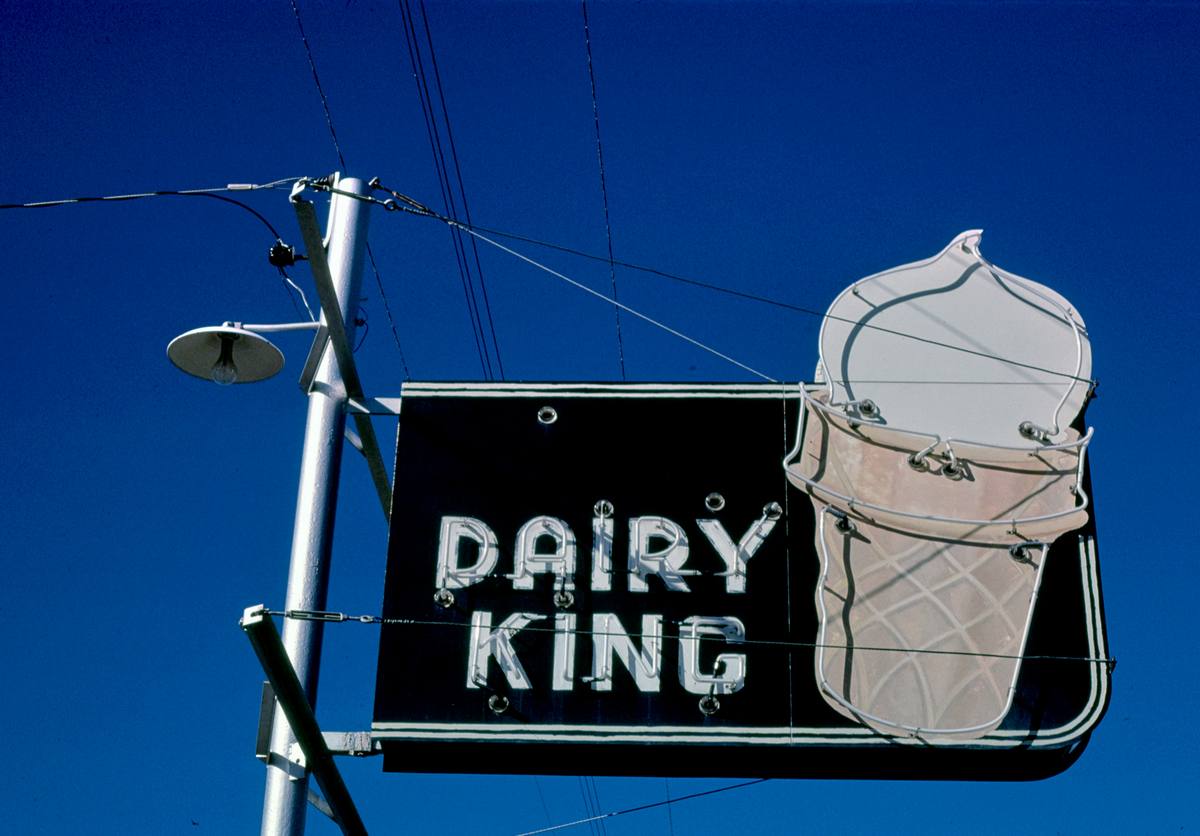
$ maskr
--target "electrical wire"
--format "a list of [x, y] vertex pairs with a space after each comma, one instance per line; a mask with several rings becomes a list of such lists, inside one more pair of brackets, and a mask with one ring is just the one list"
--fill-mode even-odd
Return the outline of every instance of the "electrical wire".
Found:
[[228, 191], [239, 191], [255, 188], [268, 188], [268, 186], [248, 186], [241, 184], [232, 184], [227, 186], [202, 189], [176, 190], [159, 190], [148, 192], [100, 196], [85, 196], [34, 202], [0, 204], [0, 209], [32, 209], [98, 202], [119, 202], [167, 196], [190, 197], [201, 197], [221, 201], [238, 207], [250, 213], [266, 226], [275, 238], [281, 240], [279, 233], [265, 216], [244, 202], [218, 193]]
[[540, 778], [535, 775], [530, 777], [532, 777], [536, 790], [545, 818], [547, 825], [552, 823], [545, 797], [542, 787]]
[[[417, 90], [445, 213], [449, 217], [457, 216], [457, 204], [442, 139], [416, 25], [409, 0], [397, 0], [410, 60], [410, 66]], [[481, 370], [486, 379], [493, 380], [501, 368], [498, 345], [495, 338], [494, 323], [491, 331], [492, 345], [488, 346], [488, 333], [485, 328], [479, 298], [486, 296], [486, 285], [480, 280], [480, 292], [476, 291], [464, 240], [457, 228], [451, 227], [451, 238]], [[449, 131], [449, 121], [442, 96], [442, 121]], [[426, 25], [426, 41], [432, 44], [431, 35]], [[494, 370], [492, 359], [494, 353], [497, 359]], [[460, 177], [460, 193], [464, 193]], [[484, 308], [488, 307], [485, 299]]]
[[411, 374], [402, 348], [395, 321], [387, 297], [379, 270], [369, 241], [367, 242], [366, 251], [383, 305], [395, 346], [398, 352], [403, 374], [404, 381], [411, 380]]
[[[480, 231], [483, 227], [470, 228], [458, 221], [435, 212], [412, 198], [377, 184], [376, 188], [392, 194], [397, 202], [385, 201], [386, 208], [433, 218], [462, 229], [469, 234], [617, 307], [715, 355], [769, 382], [776, 380], [678, 331], [586, 286], [581, 283], [483, 235]], [[838, 321], [944, 348], [957, 351], [1056, 376], [1096, 385], [1094, 380], [981, 351], [938, 341], [900, 331], [818, 311], [678, 276], [655, 269], [629, 264], [630, 267], [702, 287], [816, 316], [824, 320]], [[488, 229], [492, 234], [517, 239], [563, 252], [602, 261], [606, 258], [527, 237]]]
[[[834, 315], [811, 308], [687, 277], [640, 264], [616, 260], [615, 265], [658, 276], [669, 280], [815, 317], [819, 319], [845, 323], [946, 349], [994, 360], [1014, 366], [1065, 378], [1095, 384], [1094, 380], [981, 351], [916, 335], [885, 327]], [[517, 240], [595, 261], [607, 261], [607, 257], [521, 235], [484, 227], [475, 227], [477, 230], [501, 237]]]
[[[423, 80], [424, 64], [421, 58], [410, 8], [404, 0], [399, 0], [399, 8], [409, 54], [411, 71], [417, 90], [432, 156], [445, 211], [451, 213], [449, 188], [444, 169], [444, 158], [439, 153], [440, 136], [437, 130], [427, 83]], [[487, 379], [492, 379], [490, 361], [485, 348], [485, 339], [472, 284], [469, 280], [461, 236], [451, 228], [451, 238], [477, 355], [483, 376]]]
[[376, 180], [372, 181], [374, 188], [392, 194], [395, 200], [383, 202], [386, 208], [435, 218], [519, 259], [553, 276], [630, 314], [720, 358], [768, 382], [779, 382], [773, 378], [661, 322], [595, 290], [527, 256], [491, 239], [459, 221], [437, 212], [409, 197], [384, 186]]
[[582, 799], [585, 816], [580, 821], [589, 825], [589, 829], [594, 836], [600, 836], [598, 827], [596, 823], [598, 816], [599, 810], [593, 807], [592, 799], [588, 791], [586, 782], [584, 776], [577, 776], [577, 785]]
[[[282, 184], [294, 182], [302, 178], [285, 178], [265, 184], [230, 184], [226, 186], [203, 189], [173, 190], [159, 190], [148, 192], [100, 196], [75, 197], [71, 198], [24, 203], [0, 204], [0, 209], [32, 209], [91, 203], [119, 202], [157, 197], [200, 197], [212, 199], [240, 208], [250, 213], [266, 227], [281, 245], [283, 240], [278, 231], [265, 216], [246, 203], [219, 193], [226, 191], [248, 191], [274, 188]], [[302, 289], [295, 283], [282, 266], [276, 267], [297, 315], [302, 315], [296, 300], [297, 293], [310, 320], [316, 319]]]
[[664, 786], [666, 797], [666, 810], [669, 828], [669, 836], [675, 836], [672, 808], [673, 801], [671, 795], [670, 783], [669, 778], [664, 777]]
[[772, 779], [760, 778], [736, 784], [690, 794], [671, 800], [667, 800], [645, 804], [610, 812], [549, 827], [527, 831], [517, 834], [517, 836], [538, 836], [542, 834], [562, 830], [597, 821], [603, 821], [607, 819], [664, 806], [731, 791], [763, 783]]
[[613, 298], [607, 296], [533, 259], [464, 226], [463, 229], [471, 235], [545, 272], [642, 320], [668, 333], [740, 368], [768, 382], [778, 382], [777, 380], [724, 353]]
[[[581, 0], [581, 4], [589, 80], [590, 85], [599, 173], [608, 255], [612, 300], [619, 300], [615, 271], [615, 262], [613, 252], [613, 242], [601, 134], [596, 82], [594, 71], [587, 6], [586, 0]], [[614, 306], [615, 326], [619, 363], [622, 381], [626, 380], [625, 358], [619, 306]]]
[[586, 783], [589, 789], [592, 801], [593, 810], [597, 817], [596, 824], [601, 836], [607, 836], [607, 828], [602, 816], [601, 812], [603, 808], [599, 797], [595, 776], [586, 776]]
[[[680, 275], [650, 266], [614, 259], [613, 264], [719, 293], [761, 303], [814, 317], [854, 325], [902, 338], [988, 359], [1033, 371], [1078, 381], [1096, 386], [1098, 380], [1091, 378], [1081, 378], [1076, 375], [994, 354], [901, 331], [846, 318], [787, 302]], [[325, 191], [381, 205], [390, 210], [397, 210], [424, 217], [430, 217], [461, 229], [517, 257], [570, 282], [615, 305], [619, 303], [553, 271], [535, 261], [479, 234], [484, 233], [549, 249], [578, 257], [607, 263], [608, 257], [524, 235], [481, 225], [468, 225], [435, 211], [411, 198], [382, 186], [375, 185], [381, 190], [389, 193], [402, 203], [380, 200], [330, 188]], [[128, 200], [163, 197], [209, 197], [240, 207], [259, 219], [277, 240], [281, 238], [276, 229], [261, 213], [239, 200], [225, 197], [216, 192], [230, 192], [263, 190], [298, 181], [303, 178], [284, 178], [261, 185], [247, 184], [232, 184], [210, 188], [191, 188], [187, 190], [165, 190], [124, 194], [110, 194], [98, 197], [75, 197], [24, 203], [0, 203], [0, 209], [44, 209], [75, 204], [94, 203], [117, 203]], [[392, 337], [400, 354], [406, 380], [410, 379], [395, 322], [370, 243], [367, 243], [367, 252], [391, 328]], [[677, 336], [695, 344], [767, 380], [773, 380], [716, 351], [623, 306], [626, 311], [643, 318]], [[1025, 385], [1006, 381], [941, 380], [935, 381], [911, 380], [907, 381], [888, 381], [888, 383], [929, 383], [975, 385]], [[300, 296], [312, 319], [312, 312], [303, 291], [284, 272], [284, 279]], [[847, 383], [864, 383], [864, 381], [847, 381]]]
[[327, 98], [322, 86], [309, 42], [304, 29], [299, 9], [296, 0], [291, 0], [291, 5], [319, 97], [323, 108], [326, 121], [339, 162], [343, 171], [347, 168], [346, 162], [337, 137]]
[[[420, 0], [421, 13], [434, 76], [454, 168], [465, 219], [468, 226], [473, 225], [448, 110], [435, 49], [433, 43], [424, 0]], [[471, 244], [485, 312], [487, 316], [490, 335], [500, 380], [505, 379], [488, 292], [477, 247], [472, 238]]]
[[[848, 318], [830, 314], [811, 308], [691, 278], [652, 267], [618, 259], [613, 262], [618, 266], [658, 276], [669, 280], [815, 317], [819, 319], [845, 323], [938, 347], [988, 359], [1029, 370], [1096, 385], [1095, 380], [982, 351]], [[608, 257], [525, 235], [476, 224], [468, 231], [485, 233], [499, 237], [531, 244], [578, 257], [608, 263]], [[398, 192], [381, 187], [403, 204], [393, 204], [387, 208], [436, 219], [449, 224], [458, 222], [437, 213], [415, 200]], [[919, 382], [942, 382], [938, 381], [914, 381]]]
[[278, 266], [278, 270], [283, 282], [298, 316], [302, 315], [296, 302], [296, 294], [298, 294], [309, 320], [315, 322], [317, 318], [314, 314], [311, 308], [304, 292], [293, 280], [282, 266]]
[[202, 194], [236, 191], [245, 191], [273, 189], [283, 184], [290, 184], [305, 178], [300, 177], [280, 178], [265, 184], [241, 183], [233, 183], [218, 187], [188, 189], [182, 190], [162, 190], [101, 196], [65, 198], [32, 202], [0, 204], [1, 209], [26, 208], [40, 208], [86, 202], [109, 201], [119, 201], [162, 196]]
[[[316, 88], [323, 110], [331, 138], [340, 166], [343, 171], [348, 167], [337, 136], [327, 96], [321, 83], [313, 54], [305, 32], [299, 8], [296, 0], [291, 0], [291, 6]], [[390, 327], [394, 342], [400, 358], [405, 380], [410, 380], [408, 367], [380, 272], [369, 241], [365, 245], [368, 257], [380, 296]], [[303, 302], [308, 309], [307, 299]], [[312, 313], [309, 307], [310, 318]]]

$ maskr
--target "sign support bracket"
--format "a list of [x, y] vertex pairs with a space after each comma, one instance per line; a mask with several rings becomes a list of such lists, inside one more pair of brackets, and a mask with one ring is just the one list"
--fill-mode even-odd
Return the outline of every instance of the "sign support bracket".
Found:
[[303, 753], [308, 769], [322, 790], [329, 815], [347, 836], [367, 832], [334, 760], [274, 623], [263, 605], [256, 605], [246, 609], [240, 622], [266, 674], [279, 706], [282, 710]]
[[[342, 306], [337, 294], [327, 257], [325, 245], [318, 228], [315, 209], [312, 202], [300, 198], [299, 192], [294, 190], [292, 201], [306, 249], [311, 271], [322, 309], [322, 321], [304, 370], [300, 384], [308, 390], [324, 348], [332, 347], [346, 396], [349, 400], [363, 401], [363, 390], [354, 360], [342, 312]], [[386, 519], [390, 519], [391, 499], [391, 488], [378, 442], [369, 415], [354, 410], [351, 414], [362, 442], [360, 450], [366, 459]]]

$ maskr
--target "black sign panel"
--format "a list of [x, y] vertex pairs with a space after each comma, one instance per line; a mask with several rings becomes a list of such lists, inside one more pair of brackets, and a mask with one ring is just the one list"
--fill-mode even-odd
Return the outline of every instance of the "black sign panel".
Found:
[[801, 410], [797, 392], [777, 385], [407, 384], [403, 390], [373, 733], [383, 743], [387, 770], [682, 775], [784, 775], [1020, 778], [1054, 774], [1075, 759], [1107, 704], [1108, 674], [1101, 662], [1104, 642], [1095, 554], [1091, 532], [1063, 537], [1050, 553], [1027, 653], [1025, 663], [1012, 713], [999, 730], [970, 743], [938, 746], [883, 737], [830, 709], [817, 688], [814, 672], [816, 557], [812, 503], [789, 483], [780, 464], [794, 439]]

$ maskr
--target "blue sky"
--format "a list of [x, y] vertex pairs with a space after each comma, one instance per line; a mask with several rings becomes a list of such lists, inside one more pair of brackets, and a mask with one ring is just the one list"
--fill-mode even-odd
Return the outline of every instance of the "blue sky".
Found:
[[[960, 230], [984, 227], [983, 250], [995, 264], [1055, 287], [1079, 308], [1091, 332], [1100, 397], [1091, 407], [1093, 477], [1110, 644], [1118, 659], [1111, 707], [1080, 762], [1062, 776], [1035, 784], [779, 781], [608, 822], [608, 833], [822, 832], [1194, 832], [1197, 782], [1194, 515], [1195, 245], [1200, 189], [1197, 43], [1200, 8], [1193, 4], [722, 4], [593, 2], [588, 8], [616, 258], [821, 310], [854, 278], [934, 254]], [[308, 338], [280, 336], [289, 367], [268, 384], [222, 389], [180, 376], [165, 359], [165, 344], [184, 329], [221, 322], [294, 320], [294, 307], [263, 255], [273, 238], [251, 215], [207, 199], [165, 198], [0, 213], [7, 328], [0, 492], [5, 759], [0, 797], [11, 832], [252, 832], [258, 828], [263, 768], [252, 756], [261, 670], [235, 622], [247, 604], [282, 605], [305, 405], [294, 384]], [[324, 175], [340, 167], [289, 2], [51, 3], [0, 0], [0, 204]], [[474, 221], [601, 254], [606, 247], [582, 20], [578, 3], [429, 4], [427, 12]], [[396, 4], [309, 1], [300, 6], [349, 172], [441, 206]], [[378, 759], [341, 764], [366, 821], [378, 832], [513, 833], [585, 815], [576, 779], [382, 774]], [[480, 253], [505, 373], [512, 380], [611, 380], [620, 377], [610, 309], [495, 251]], [[448, 234], [435, 221], [378, 212], [369, 234], [405, 358], [413, 379], [482, 378]], [[616, 274], [622, 301], [780, 380], [808, 379], [815, 363], [818, 319], [629, 271]], [[329, 604], [355, 614], [380, 611], [386, 535], [364, 466], [347, 456]], [[326, 729], [362, 730], [370, 724], [376, 645], [374, 627], [350, 625], [328, 631], [318, 715]], [[621, 324], [630, 380], [745, 381], [746, 373], [627, 316]], [[368, 393], [394, 396], [404, 376], [373, 275], [363, 282], [370, 331], [357, 357]], [[612, 811], [665, 798], [664, 781], [598, 778], [601, 808]], [[298, 244], [285, 190], [239, 195]], [[608, 286], [607, 266], [537, 251], [550, 265], [600, 290]], [[724, 782], [671, 780], [675, 796]], [[390, 449], [395, 429], [380, 420], [377, 431]], [[315, 812], [309, 833], [334, 832]]]

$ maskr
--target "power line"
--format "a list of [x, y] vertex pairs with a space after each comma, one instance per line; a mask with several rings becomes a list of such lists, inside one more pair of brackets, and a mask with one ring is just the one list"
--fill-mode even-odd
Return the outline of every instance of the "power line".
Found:
[[[274, 226], [263, 214], [244, 202], [224, 195], [219, 192], [271, 189], [285, 183], [294, 182], [302, 178], [285, 178], [265, 184], [229, 184], [224, 187], [216, 187], [204, 189], [168, 190], [100, 196], [86, 196], [22, 203], [0, 204], [0, 209], [35, 209], [56, 207], [76, 204], [121, 202], [159, 197], [199, 197], [213, 199], [245, 210], [266, 226], [276, 240], [277, 246], [286, 248], [280, 235]], [[293, 280], [282, 265], [273, 260], [287, 294], [298, 316], [303, 315], [297, 302], [297, 294], [310, 320], [315, 318], [303, 291]]]
[[404, 380], [410, 380], [411, 376], [400, 341], [395, 321], [390, 308], [373, 252], [369, 241], [366, 246], [366, 250], [381, 298], [394, 342], [398, 351], [402, 368]]
[[[525, 236], [488, 229], [483, 227], [469, 228], [460, 222], [437, 213], [410, 197], [377, 184], [378, 188], [393, 195], [396, 202], [385, 200], [384, 205], [389, 209], [430, 217], [460, 228], [472, 235], [619, 308], [770, 382], [776, 382], [774, 379], [696, 340], [532, 259], [481, 234], [478, 230], [484, 229], [498, 236], [516, 239], [594, 260], [606, 260], [602, 257]], [[1096, 381], [1029, 363], [892, 329], [826, 313], [687, 278], [652, 268], [631, 264], [627, 266], [686, 283], [812, 315], [824, 320], [838, 321], [951, 350], [957, 351], [1052, 375], [1095, 385]]]
[[697, 340], [583, 284], [527, 256], [488, 238], [475, 230], [454, 219], [435, 212], [412, 198], [383, 186], [374, 180], [375, 188], [393, 194], [394, 200], [383, 203], [390, 210], [401, 210], [411, 213], [436, 218], [477, 238], [585, 292], [609, 303], [669, 333], [769, 382], [778, 382], [767, 375]]
[[590, 791], [594, 810], [597, 815], [597, 819], [596, 823], [602, 836], [607, 836], [607, 828], [602, 816], [600, 815], [602, 807], [599, 797], [595, 776], [587, 776], [586, 781]]
[[768, 382], [778, 382], [777, 380], [722, 352], [615, 299], [607, 296], [539, 262], [466, 227], [461, 227], [468, 233], [493, 246], [585, 292], [611, 304], [616, 307], [680, 339], [706, 351]]
[[[1095, 385], [1095, 380], [1000, 356], [884, 327], [824, 313], [815, 309], [702, 281], [648, 266], [614, 259], [616, 265], [659, 276], [666, 279], [828, 320], [860, 325], [864, 328], [1052, 375]], [[463, 230], [616, 305], [620, 304], [514, 251], [478, 234], [482, 232], [539, 246], [590, 260], [608, 262], [606, 257], [525, 235], [478, 225], [471, 226], [436, 212], [415, 200], [372, 181], [374, 187], [393, 195], [395, 201], [382, 201], [329, 188], [328, 191], [379, 204], [390, 210], [402, 210], [412, 214], [433, 218]], [[220, 200], [248, 211], [267, 227], [276, 238], [280, 237], [274, 226], [259, 212], [243, 202], [217, 193], [221, 192], [271, 189], [303, 178], [289, 177], [262, 184], [229, 184], [223, 187], [177, 190], [165, 190], [97, 196], [84, 196], [19, 203], [0, 203], [0, 209], [36, 209], [87, 203], [108, 203], [168, 196], [197, 196]], [[390, 307], [369, 243], [368, 252], [394, 339], [407, 375], [407, 367]], [[626, 310], [766, 379], [771, 379], [725, 356], [622, 305]], [[284, 274], [285, 280], [303, 296], [302, 291]]]
[[[420, 0], [421, 12], [435, 80], [452, 158], [466, 222], [469, 227], [472, 222], [460, 165], [441, 80], [439, 67], [433, 43], [424, 0]], [[487, 288], [477, 247], [472, 239], [471, 244], [486, 315], [488, 320], [489, 330], [500, 379], [505, 379]]]
[[[600, 183], [602, 197], [610, 276], [611, 290], [613, 300], [619, 299], [615, 274], [615, 264], [613, 252], [613, 243], [602, 145], [597, 93], [590, 37], [590, 30], [586, 0], [581, 0], [588, 73], [590, 84]], [[625, 361], [619, 306], [614, 306], [617, 348], [622, 381], [626, 380]]]
[[291, 5], [312, 74], [314, 82], [322, 104], [327, 124], [339, 162], [343, 171], [347, 169], [346, 162], [338, 141], [327, 98], [320, 80], [308, 39], [305, 32], [296, 0], [291, 0]]
[[672, 801], [669, 778], [663, 777], [664, 785], [666, 796], [666, 807], [669, 829], [669, 836], [675, 836], [675, 833], [673, 824]]
[[289, 182], [298, 178], [290, 178], [286, 181], [278, 181], [274, 184], [259, 186], [244, 184], [231, 184], [226, 186], [203, 189], [175, 190], [159, 190], [148, 192], [99, 196], [84, 196], [24, 203], [12, 203], [0, 204], [0, 209], [32, 209], [98, 202], [119, 202], [167, 196], [200, 197], [221, 201], [238, 207], [250, 213], [266, 226], [277, 240], [281, 240], [279, 233], [265, 216], [244, 202], [219, 194], [220, 192], [270, 188], [282, 182]]
[[[318, 95], [320, 99], [332, 142], [342, 171], [347, 170], [347, 164], [338, 140], [327, 97], [320, 80], [312, 51], [304, 29], [299, 9], [296, 0], [291, 0], [291, 5]], [[405, 380], [410, 379], [409, 371], [383, 282], [369, 240], [365, 246], [395, 345], [400, 357]], [[307, 299], [304, 306], [308, 307]]]
[[594, 836], [600, 836], [598, 825], [595, 823], [598, 817], [599, 809], [594, 807], [592, 799], [588, 791], [586, 781], [584, 776], [576, 776], [578, 788], [583, 802], [585, 817], [580, 821], [588, 824], [589, 829]]
[[547, 825], [551, 825], [551, 819], [544, 793], [542, 788], [540, 778], [535, 775], [530, 777], [532, 777], [537, 793], [546, 821]]
[[[427, 84], [424, 80], [424, 64], [416, 37], [415, 27], [410, 8], [404, 0], [399, 0], [399, 7], [409, 55], [412, 74], [416, 86], [436, 175], [445, 211], [451, 214], [449, 187], [444, 169], [444, 157], [440, 155], [440, 135], [437, 130]], [[492, 377], [489, 358], [485, 349], [485, 341], [473, 285], [469, 280], [461, 236], [452, 227], [450, 233], [477, 355], [483, 375], [488, 379]]]
[[[445, 211], [451, 213], [449, 187], [444, 171], [444, 159], [440, 152], [440, 139], [424, 74], [424, 63], [421, 57], [410, 7], [402, 0], [399, 4], [412, 71], [412, 75], [416, 86], [439, 187]], [[450, 233], [466, 304], [482, 372], [486, 378], [491, 379], [490, 364], [484, 349], [482, 326], [472, 284], [469, 280], [461, 238], [452, 228]]]
[[[457, 204], [442, 139], [416, 25], [409, 0], [398, 0], [399, 9], [413, 76], [415, 82], [445, 213], [450, 217], [457, 216]], [[450, 232], [470, 323], [482, 372], [487, 379], [494, 379], [496, 370], [502, 374], [498, 345], [486, 295], [486, 287], [480, 271], [480, 291], [477, 295], [464, 240], [458, 229], [451, 226]], [[452, 137], [448, 114], [442, 94], [442, 119], [447, 131], [447, 144], [451, 144]], [[491, 330], [491, 349], [488, 345], [488, 336], [478, 297], [483, 297]], [[432, 41], [426, 16], [426, 39], [432, 49]], [[465, 191], [459, 176], [459, 193], [465, 195]], [[492, 353], [496, 354], [496, 369], [493, 370]], [[435, 80], [436, 87], [440, 74]], [[436, 68], [436, 59], [432, 57]]]
[[672, 800], [667, 800], [645, 804], [610, 812], [549, 827], [522, 832], [516, 836], [537, 836], [541, 834], [565, 829], [632, 813], [639, 812], [667, 805], [677, 804], [682, 802], [752, 786], [771, 780], [767, 778], [761, 778], [687, 795]]
[[[970, 348], [940, 341], [893, 329], [827, 313], [812, 308], [687, 277], [652, 267], [619, 260], [615, 260], [616, 265], [661, 277], [669, 280], [815, 317], [819, 319], [845, 323], [946, 349], [994, 360], [1018, 367], [1069, 379], [1095, 384], [1095, 380], [996, 355]], [[595, 261], [607, 261], [606, 257], [526, 236], [485, 227], [473, 227], [478, 230], [501, 237], [517, 240]]]
[[[807, 307], [687, 277], [652, 267], [615, 259], [616, 265], [654, 275], [681, 283], [815, 317], [819, 319], [845, 323], [942, 348], [997, 361], [1017, 367], [1094, 385], [1095, 380], [1021, 361], [881, 326], [831, 314]], [[466, 230], [473, 234], [480, 232], [527, 243], [594, 261], [608, 262], [607, 257], [525, 235], [478, 225]], [[448, 224], [462, 224], [437, 213], [409, 197], [388, 189], [384, 189], [406, 205], [393, 204], [387, 208], [433, 218]]]

